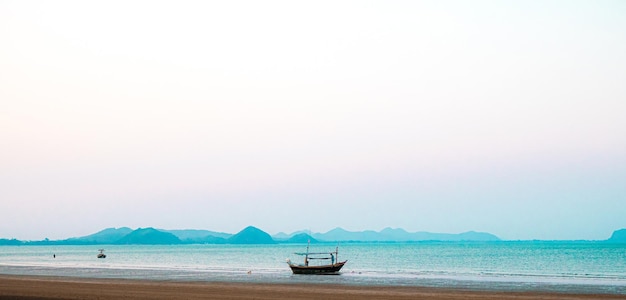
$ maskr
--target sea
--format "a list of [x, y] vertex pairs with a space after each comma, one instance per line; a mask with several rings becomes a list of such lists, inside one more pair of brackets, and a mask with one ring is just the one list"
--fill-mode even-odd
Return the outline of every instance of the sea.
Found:
[[[287, 258], [295, 262], [303, 259], [294, 253], [306, 251], [306, 244], [245, 245], [160, 245], [0, 246], [0, 274], [79, 277], [85, 278], [140, 279], [175, 281], [281, 283], [336, 284], [343, 285], [440, 287], [471, 290], [532, 291], [575, 293], [626, 294], [626, 244], [582, 241], [506, 241], [502, 242], [437, 242], [312, 244], [310, 252], [330, 252], [339, 247], [338, 261], [347, 261], [340, 275], [293, 275], [286, 262]], [[96, 258], [100, 248], [105, 249], [106, 259]]]

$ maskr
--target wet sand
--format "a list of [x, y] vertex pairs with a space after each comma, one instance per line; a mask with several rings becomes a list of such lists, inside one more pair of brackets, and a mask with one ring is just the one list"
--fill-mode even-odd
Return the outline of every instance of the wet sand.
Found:
[[451, 289], [408, 287], [374, 287], [343, 285], [232, 283], [158, 281], [110, 279], [88, 279], [78, 278], [0, 275], [0, 299], [19, 299], [23, 300], [48, 299], [209, 299], [367, 299], [429, 299], [433, 300], [446, 299], [626, 299], [626, 295], [561, 294], [555, 293], [527, 292], [471, 291]]

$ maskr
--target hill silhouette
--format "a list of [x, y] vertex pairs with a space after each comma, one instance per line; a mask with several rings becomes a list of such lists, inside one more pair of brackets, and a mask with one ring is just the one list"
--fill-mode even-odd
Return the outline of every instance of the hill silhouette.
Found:
[[116, 243], [125, 236], [132, 232], [133, 230], [127, 227], [123, 227], [119, 228], [109, 228], [105, 229], [93, 234], [82, 237], [72, 238], [65, 240], [66, 242], [70, 242], [74, 241], [82, 243], [91, 244], [114, 244]]
[[151, 244], [155, 245], [180, 244], [183, 242], [179, 238], [174, 235], [173, 234], [157, 230], [153, 228], [140, 228], [135, 230], [118, 240], [116, 244]]
[[619, 243], [626, 243], [626, 229], [622, 229], [614, 231], [610, 238], [607, 240], [608, 242]]
[[276, 243], [269, 234], [253, 226], [249, 226], [244, 229], [238, 233], [228, 239], [227, 238], [227, 242], [231, 244], [274, 244]]
[[317, 243], [320, 242], [308, 234], [304, 233], [299, 233], [284, 241], [282, 242], [287, 243], [309, 243], [309, 242], [313, 244], [313, 243]]
[[500, 241], [498, 237], [492, 234], [472, 231], [456, 234], [441, 233], [419, 232], [408, 232], [403, 229], [386, 228], [378, 232], [370, 230], [362, 231], [348, 231], [342, 228], [336, 228], [325, 233], [315, 233], [311, 236], [321, 241], [349, 241], [372, 242], [395, 242], [418, 241]]
[[225, 241], [225, 239], [229, 238], [234, 235], [232, 234], [220, 232], [217, 232], [206, 230], [186, 229], [182, 230], [164, 230], [160, 229], [160, 231], [171, 233], [176, 236], [184, 242], [194, 243], [195, 242], [203, 243], [209, 240], [217, 240]]
[[0, 245], [4, 245], [13, 246], [23, 245], [24, 243], [25, 242], [15, 239], [0, 239]]

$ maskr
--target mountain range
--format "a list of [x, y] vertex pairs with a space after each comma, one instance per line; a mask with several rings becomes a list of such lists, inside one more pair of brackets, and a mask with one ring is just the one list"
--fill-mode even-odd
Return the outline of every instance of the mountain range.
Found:
[[[115, 245], [134, 244], [154, 245], [189, 244], [263, 244], [290, 243], [357, 242], [407, 242], [430, 241], [459, 241], [488, 242], [501, 241], [498, 237], [489, 233], [470, 231], [457, 234], [421, 232], [408, 232], [403, 229], [386, 228], [380, 231], [350, 231], [340, 228], [336, 228], [325, 233], [313, 233], [305, 231], [298, 231], [290, 234], [280, 233], [273, 236], [253, 226], [249, 226], [235, 234], [194, 229], [180, 230], [169, 230], [150, 228], [139, 228], [134, 230], [127, 227], [105, 229], [90, 235], [62, 240], [22, 241], [14, 239], [0, 239], [0, 245], [88, 245], [111, 244]], [[626, 243], [626, 228], [614, 232], [606, 242], [621, 243]]]
[[[311, 233], [310, 235], [314, 238], [321, 241], [344, 241], [367, 242], [398, 242], [421, 241], [499, 241], [500, 239], [495, 235], [488, 233], [471, 231], [458, 234], [437, 233], [423, 232], [408, 232], [400, 228], [386, 228], [378, 232], [370, 230], [364, 231], [350, 231], [340, 228], [336, 228], [325, 233]], [[300, 231], [289, 235], [282, 233], [277, 234], [273, 237], [277, 240], [288, 239], [298, 234], [307, 233]]]

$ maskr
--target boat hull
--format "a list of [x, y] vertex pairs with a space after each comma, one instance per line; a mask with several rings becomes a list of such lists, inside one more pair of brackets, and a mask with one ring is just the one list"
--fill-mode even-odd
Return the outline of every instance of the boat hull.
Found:
[[338, 275], [341, 269], [347, 261], [339, 262], [331, 265], [311, 266], [306, 266], [290, 264], [289, 265], [291, 269], [294, 274], [320, 275]]

